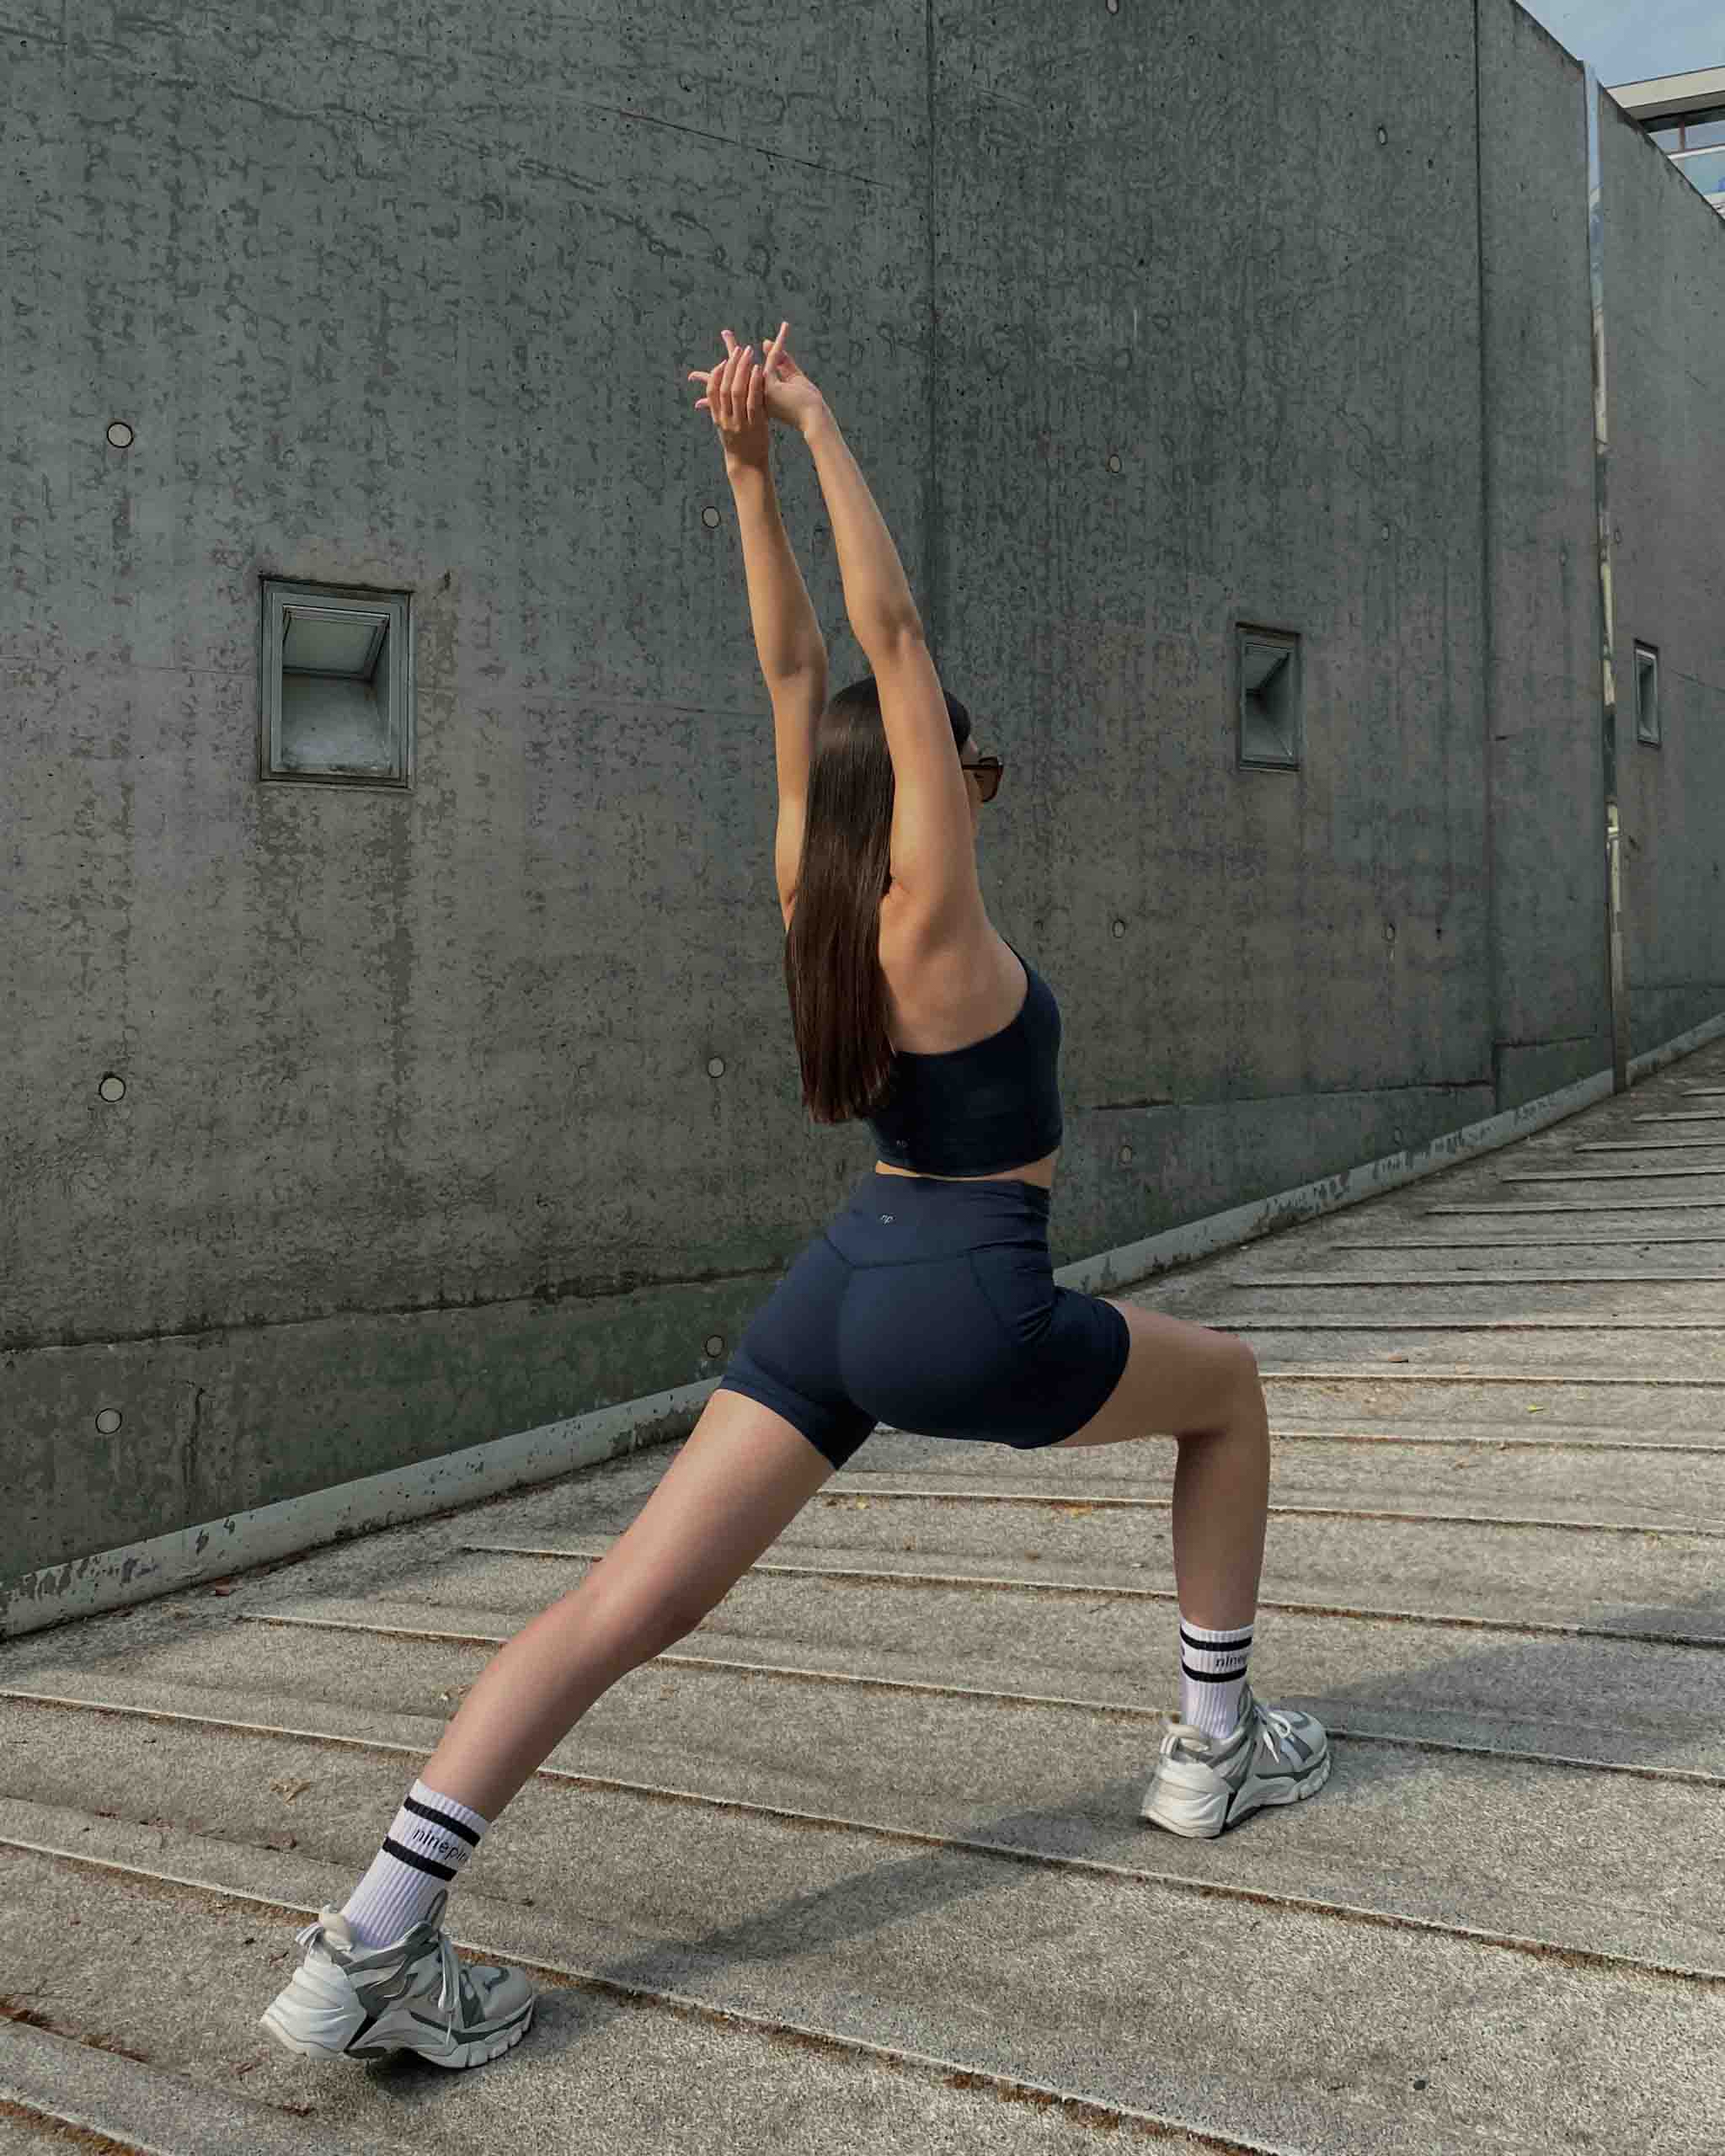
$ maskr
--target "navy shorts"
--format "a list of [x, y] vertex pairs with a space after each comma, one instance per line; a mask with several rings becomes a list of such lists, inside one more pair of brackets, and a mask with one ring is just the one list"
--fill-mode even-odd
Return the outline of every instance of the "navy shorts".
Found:
[[773, 1293], [751, 1319], [718, 1386], [759, 1401], [792, 1422], [836, 1467], [842, 1467], [879, 1421], [911, 1433], [1032, 1449], [1055, 1444], [1087, 1424], [1111, 1396], [1127, 1364], [1131, 1333], [1123, 1314], [1104, 1300], [1055, 1285], [1048, 1246], [1049, 1190], [1017, 1178], [959, 1182], [870, 1171], [857, 1184], [845, 1209], [800, 1251]]

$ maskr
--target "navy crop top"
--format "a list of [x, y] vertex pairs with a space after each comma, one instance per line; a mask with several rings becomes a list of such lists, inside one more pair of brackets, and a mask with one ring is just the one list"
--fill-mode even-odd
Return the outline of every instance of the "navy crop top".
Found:
[[1062, 1028], [1058, 1003], [1047, 983], [1009, 943], [1025, 967], [1028, 992], [1017, 1016], [1003, 1030], [962, 1049], [928, 1054], [895, 1050], [889, 1089], [880, 1111], [868, 1118], [882, 1161], [921, 1173], [959, 1177], [991, 1175], [1042, 1159], [1058, 1147], [1064, 1130], [1057, 1072]]

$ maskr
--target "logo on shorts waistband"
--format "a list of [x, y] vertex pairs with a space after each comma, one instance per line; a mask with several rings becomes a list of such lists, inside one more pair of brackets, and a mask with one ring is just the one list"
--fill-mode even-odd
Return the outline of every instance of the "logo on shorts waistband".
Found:
[[890, 1214], [884, 1214], [879, 1217], [882, 1224], [891, 1224], [895, 1217]]

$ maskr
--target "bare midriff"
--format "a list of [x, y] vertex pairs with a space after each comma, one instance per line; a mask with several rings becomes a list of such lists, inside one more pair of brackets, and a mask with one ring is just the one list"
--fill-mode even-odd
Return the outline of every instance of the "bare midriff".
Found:
[[1057, 1151], [1036, 1162], [980, 1177], [960, 1177], [940, 1176], [876, 1161], [875, 1167], [878, 1172], [937, 1180], [968, 1181], [997, 1180], [1019, 1180], [1035, 1183], [1051, 1190], [1054, 1177], [1054, 1168], [1059, 1155]]

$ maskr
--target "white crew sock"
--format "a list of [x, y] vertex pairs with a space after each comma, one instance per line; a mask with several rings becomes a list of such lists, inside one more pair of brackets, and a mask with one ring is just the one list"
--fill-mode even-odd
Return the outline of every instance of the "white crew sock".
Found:
[[398, 1812], [377, 1858], [341, 1913], [362, 1946], [392, 1945], [425, 1918], [439, 1891], [450, 1885], [473, 1852], [489, 1822], [476, 1812], [416, 1780]]
[[1192, 1625], [1182, 1615], [1180, 1621], [1182, 1674], [1182, 1718], [1206, 1734], [1222, 1738], [1232, 1733], [1238, 1721], [1253, 1628], [1251, 1624], [1236, 1630], [1218, 1630]]

